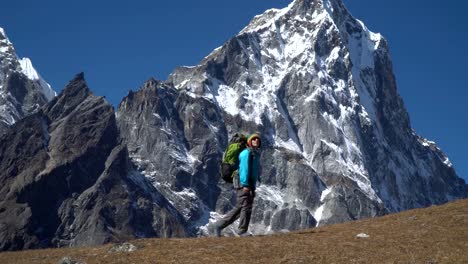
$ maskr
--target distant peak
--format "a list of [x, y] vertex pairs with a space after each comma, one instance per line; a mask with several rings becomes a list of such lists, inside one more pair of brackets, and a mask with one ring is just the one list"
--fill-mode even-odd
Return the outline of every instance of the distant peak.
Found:
[[87, 88], [87, 86], [84, 74], [85, 73], [81, 72], [75, 75], [75, 76], [69, 83], [65, 88], [66, 89], [70, 86], [77, 86], [77, 83], [79, 87], [84, 86]]
[[311, 8], [318, 5], [326, 5], [335, 4], [339, 3], [342, 4], [342, 0], [294, 0], [292, 3], [293, 6], [301, 6]]
[[83, 72], [80, 72], [74, 77], [64, 89], [62, 92], [63, 94], [68, 95], [74, 94], [79, 91], [85, 91], [86, 94], [91, 94], [91, 92], [86, 83]]
[[84, 72], [81, 72], [77, 74], [76, 75], [73, 80], [73, 81], [76, 80], [85, 81]]
[[21, 58], [23, 59], [19, 60], [22, 70], [22, 71], [29, 79], [33, 80], [37, 80], [40, 78], [37, 72], [33, 66], [31, 60], [28, 58]]
[[243, 29], [240, 33], [244, 33], [249, 32], [260, 30], [266, 27], [270, 26], [281, 18], [287, 16], [293, 17], [298, 16], [302, 17], [308, 14], [312, 14], [315, 10], [320, 9], [324, 9], [329, 10], [334, 3], [335, 2], [340, 3], [342, 0], [295, 0], [290, 2], [288, 6], [281, 9], [270, 9], [266, 10], [263, 14], [255, 16], [248, 26]]
[[0, 41], [6, 40], [7, 42], [8, 44], [9, 42], [9, 40], [6, 34], [4, 29], [1, 27], [0, 28]]
[[41, 89], [42, 87], [42, 92], [49, 102], [54, 96], [55, 98], [56, 94], [56, 93], [47, 82], [44, 81], [38, 72], [37, 72], [29, 58], [23, 58], [19, 60], [18, 59], [21, 68], [21, 72], [30, 80], [39, 82]]
[[81, 72], [74, 77], [61, 92], [58, 96], [53, 99], [50, 103], [45, 106], [45, 111], [51, 119], [55, 119], [61, 116], [65, 116], [82, 102], [88, 98], [93, 95], [86, 83], [84, 77], [84, 73]]
[[308, 13], [310, 14], [314, 12], [315, 10], [322, 9], [326, 10], [331, 16], [335, 9], [336, 7], [337, 9], [342, 10], [344, 6], [342, 0], [294, 0], [292, 4], [292, 8], [291, 8], [296, 15], [303, 15]]
[[157, 87], [160, 83], [160, 81], [156, 80], [156, 79], [152, 77], [146, 81], [143, 86], [144, 89], [148, 88], [152, 88]]
[[[10, 46], [13, 49], [12, 44], [8, 38], [8, 37], [5, 32], [3, 28], [0, 27], [0, 46], [6, 47]], [[2, 50], [2, 52], [5, 52], [5, 50]], [[16, 56], [16, 54], [13, 55]]]
[[302, 6], [309, 6], [315, 2], [315, 3], [318, 2], [324, 2], [324, 0], [294, 0], [293, 2], [293, 6], [297, 6], [301, 5]]

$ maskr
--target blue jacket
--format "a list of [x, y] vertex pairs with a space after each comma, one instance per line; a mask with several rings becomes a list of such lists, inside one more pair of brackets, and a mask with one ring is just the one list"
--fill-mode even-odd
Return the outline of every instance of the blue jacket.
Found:
[[[255, 190], [257, 179], [258, 181], [259, 159], [260, 157], [258, 151], [254, 151], [246, 147], [239, 155], [239, 178], [241, 187], [249, 187]], [[249, 165], [249, 158], [251, 151], [253, 152], [252, 159]], [[249, 168], [250, 165], [253, 168]]]

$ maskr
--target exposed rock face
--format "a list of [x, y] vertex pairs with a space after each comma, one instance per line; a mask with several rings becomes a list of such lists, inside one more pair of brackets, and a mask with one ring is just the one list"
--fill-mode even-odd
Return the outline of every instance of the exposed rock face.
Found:
[[467, 185], [457, 176], [446, 156], [430, 142], [416, 135], [412, 129], [403, 102], [398, 93], [386, 41], [378, 34], [370, 32], [362, 23], [351, 16], [340, 0], [296, 0], [282, 10], [272, 9], [257, 17], [236, 36], [210, 54], [198, 66], [177, 68], [166, 83], [150, 81], [138, 92], [131, 92], [120, 105], [117, 114], [119, 127], [129, 147], [132, 159], [147, 178], [157, 183], [155, 187], [165, 195], [195, 228], [203, 232], [209, 214], [215, 218], [230, 208], [233, 198], [228, 186], [219, 183], [216, 166], [227, 143], [229, 136], [238, 131], [259, 132], [263, 135], [262, 172], [262, 183], [257, 191], [252, 228], [254, 233], [297, 229], [322, 224], [335, 223], [444, 202], [459, 197], [466, 197], [468, 193]]
[[103, 98], [92, 95], [85, 83], [82, 75], [78, 75], [60, 94], [38, 112], [14, 124], [0, 139], [0, 181], [1, 185], [0, 192], [0, 248], [6, 250], [69, 245], [91, 245], [143, 236], [184, 236], [185, 232], [183, 220], [165, 199], [139, 173], [134, 171], [128, 157], [126, 146], [121, 144], [113, 109]]
[[36, 71], [32, 65], [31, 61], [27, 58], [19, 59], [14, 48], [1, 27], [0, 29], [0, 135], [4, 133], [7, 128], [22, 118], [37, 111], [43, 105], [49, 101], [55, 96], [55, 92], [51, 89], [50, 85], [45, 82]]
[[222, 117], [215, 105], [210, 101], [193, 98], [167, 85], [154, 80], [148, 80], [138, 93], [131, 92], [120, 104], [117, 114], [119, 127], [123, 138], [125, 138], [132, 160], [137, 164], [138, 168], [154, 185], [177, 209], [183, 216], [194, 232], [200, 218], [204, 218], [207, 208], [214, 208], [221, 190], [218, 186], [218, 177], [216, 173], [220, 156], [221, 143], [225, 145], [227, 136]]
[[[456, 174], [449, 160], [435, 144], [415, 134], [397, 89], [386, 41], [350, 15], [340, 0], [295, 0], [287, 8], [269, 10], [253, 19], [239, 34], [204, 58], [196, 67], [178, 67], [165, 82], [149, 79], [139, 91], [129, 93], [120, 104], [115, 115], [112, 107], [89, 91], [81, 75], [77, 76], [60, 95], [22, 120], [6, 127], [0, 142], [0, 248], [5, 250], [51, 246], [90, 245], [139, 237], [160, 236], [192, 236], [205, 234], [208, 222], [219, 217], [233, 206], [234, 194], [231, 186], [222, 182], [218, 174], [219, 163], [230, 136], [237, 132], [251, 133], [258, 132], [262, 134], [261, 181], [256, 191], [251, 229], [254, 234], [286, 231], [357, 219], [444, 202], [468, 196], [468, 186]], [[29, 112], [36, 99], [33, 86], [23, 81], [21, 75], [9, 74], [7, 88], [18, 103], [15, 111]]]

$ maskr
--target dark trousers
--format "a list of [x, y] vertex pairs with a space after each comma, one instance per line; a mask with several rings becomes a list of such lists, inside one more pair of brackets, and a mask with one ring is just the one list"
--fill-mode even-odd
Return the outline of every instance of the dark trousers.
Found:
[[219, 220], [218, 225], [221, 229], [223, 229], [231, 224], [235, 221], [240, 218], [238, 230], [242, 233], [247, 231], [249, 224], [251, 216], [253, 204], [253, 200], [254, 198], [251, 191], [247, 192], [244, 192], [243, 189], [237, 189], [237, 197], [236, 206], [221, 219]]

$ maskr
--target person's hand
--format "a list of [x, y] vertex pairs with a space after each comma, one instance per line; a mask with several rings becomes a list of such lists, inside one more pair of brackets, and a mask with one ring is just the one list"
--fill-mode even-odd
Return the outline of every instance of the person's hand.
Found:
[[248, 187], [243, 187], [243, 191], [246, 192], [250, 192], [250, 188]]

